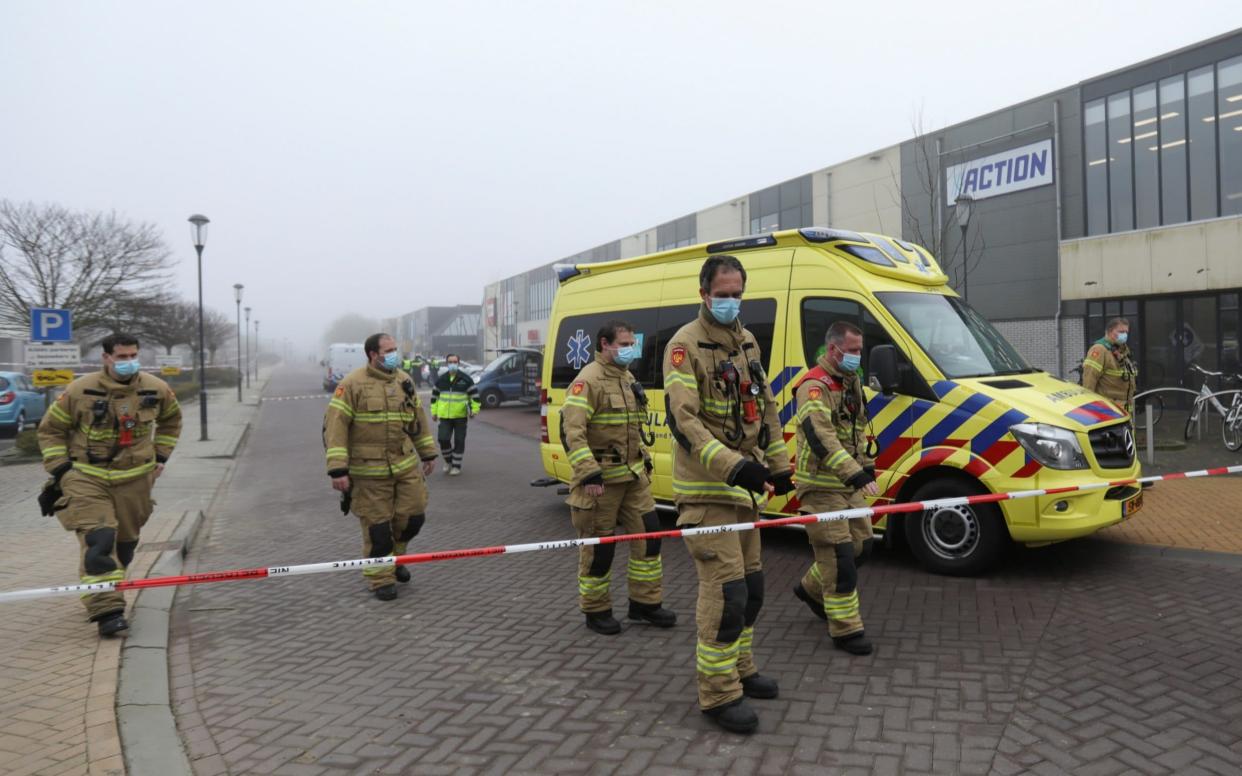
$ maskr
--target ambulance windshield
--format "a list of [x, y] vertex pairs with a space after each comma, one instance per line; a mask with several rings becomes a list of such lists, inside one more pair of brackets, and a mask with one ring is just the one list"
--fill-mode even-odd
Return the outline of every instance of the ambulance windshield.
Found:
[[876, 295], [913, 338], [947, 378], [985, 377], [1036, 372], [992, 325], [959, 298], [919, 292], [884, 292]]

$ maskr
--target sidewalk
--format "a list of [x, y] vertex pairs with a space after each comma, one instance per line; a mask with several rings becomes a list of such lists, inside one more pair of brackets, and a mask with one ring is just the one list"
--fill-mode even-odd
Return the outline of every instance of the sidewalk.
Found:
[[[113, 776], [126, 773], [117, 722], [117, 683], [123, 639], [100, 640], [76, 597], [62, 596], [4, 605], [7, 637], [0, 642], [0, 767], [6, 776], [72, 774], [102, 774]], [[208, 509], [218, 489], [231, 471], [232, 460], [258, 410], [259, 396], [268, 376], [264, 374], [238, 403], [235, 388], [210, 391], [208, 400], [210, 441], [199, 442], [199, 403], [185, 403], [183, 433], [172, 459], [153, 491], [157, 507], [146, 527], [129, 572], [131, 578], [146, 576], [185, 513]], [[0, 589], [7, 590], [71, 583], [78, 579], [75, 539], [53, 519], [41, 517], [35, 499], [47, 477], [38, 462], [0, 468], [0, 528], [7, 542], [0, 568]], [[136, 593], [125, 594], [131, 608]]]
[[1242, 553], [1242, 476], [1227, 475], [1213, 477], [1161, 482], [1144, 492], [1144, 506], [1137, 514], [1123, 522], [1099, 532], [1099, 538], [1115, 541], [1221, 552]]

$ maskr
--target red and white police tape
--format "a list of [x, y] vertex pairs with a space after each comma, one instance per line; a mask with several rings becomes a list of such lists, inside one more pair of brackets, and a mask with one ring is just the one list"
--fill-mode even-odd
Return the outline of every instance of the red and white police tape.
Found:
[[902, 503], [718, 526], [689, 528], [591, 538], [558, 540], [514, 545], [503, 545], [297, 565], [233, 570], [99, 583], [69, 585], [13, 591], [0, 593], [0, 603], [60, 595], [92, 593], [332, 572], [397, 563], [406, 565], [493, 555], [511, 554], [652, 539], [730, 532], [922, 511], [935, 508], [996, 502], [1075, 492], [1098, 490], [1142, 483], [1242, 473], [1242, 465], [1238, 465], [1131, 479], [1056, 488], [1028, 490]]

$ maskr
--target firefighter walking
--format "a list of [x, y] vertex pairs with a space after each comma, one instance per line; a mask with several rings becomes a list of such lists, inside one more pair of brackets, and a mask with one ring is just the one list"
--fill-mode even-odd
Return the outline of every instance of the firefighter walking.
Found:
[[468, 421], [481, 410], [477, 389], [472, 378], [460, 370], [460, 358], [455, 354], [448, 354], [446, 358], [445, 371], [435, 380], [430, 401], [432, 419], [439, 421], [438, 435], [440, 450], [445, 462], [443, 471], [450, 476], [461, 475]]
[[[326, 410], [323, 431], [328, 474], [334, 489], [345, 494], [354, 514], [359, 518], [363, 539], [363, 555], [369, 559], [402, 554], [424, 525], [427, 493], [424, 477], [435, 469], [436, 449], [429, 422], [410, 377], [398, 369], [399, 357], [394, 339], [386, 334], [373, 334], [363, 343], [368, 365], [354, 370], [340, 382]], [[411, 574], [404, 566], [386, 563], [367, 566], [362, 572], [376, 598], [387, 601], [397, 598], [396, 582], [408, 582]]]
[[[797, 437], [796, 475], [797, 493], [803, 514], [867, 507], [865, 497], [876, 495], [875, 465], [867, 449], [867, 425], [865, 401], [858, 373], [863, 345], [862, 331], [846, 321], [833, 322], [826, 334], [826, 351], [795, 389]], [[870, 518], [857, 518], [810, 524], [805, 528], [816, 558], [793, 592], [821, 619], [826, 619], [834, 646], [854, 655], [871, 654], [872, 645], [865, 635], [859, 607], [857, 561], [871, 549], [872, 531]]]
[[[75, 379], [51, 406], [39, 425], [38, 434], [44, 467], [54, 478], [49, 487], [62, 493], [44, 511], [55, 514], [64, 529], [76, 533], [79, 547], [81, 583], [120, 582], [134, 554], [142, 529], [153, 511], [152, 488], [177, 444], [181, 428], [181, 411], [174, 393], [163, 380], [140, 371], [138, 339], [127, 334], [113, 334], [102, 341], [103, 370]], [[128, 629], [123, 593], [112, 591], [82, 596], [90, 620], [96, 623], [101, 636], [112, 636]]]
[[[561, 414], [561, 441], [573, 469], [572, 489], [567, 503], [571, 508], [572, 523], [579, 538], [615, 535], [618, 524], [626, 534], [659, 531], [660, 526], [651, 491], [651, 461], [642, 441], [642, 425], [647, 415], [646, 396], [628, 367], [637, 356], [634, 332], [627, 322], [611, 320], [597, 334], [595, 360], [583, 368], [570, 385]], [[628, 618], [667, 628], [676, 624], [676, 614], [662, 606], [662, 564], [659, 539], [630, 543], [627, 578], [629, 595]], [[620, 634], [621, 626], [613, 615], [610, 587], [615, 544], [580, 547], [578, 569], [579, 602], [588, 628], [604, 635]]]
[[[673, 488], [679, 512], [678, 526], [720, 526], [756, 520], [768, 493], [784, 494], [793, 490], [789, 458], [775, 404], [762, 367], [763, 358], [755, 338], [738, 319], [747, 273], [734, 256], [713, 256], [704, 263], [699, 276], [702, 304], [697, 319], [683, 326], [667, 345], [664, 355], [664, 385], [669, 427], [673, 436]], [[759, 675], [752, 652], [753, 629], [765, 596], [758, 530], [689, 536], [684, 538], [698, 575], [696, 666], [699, 708], [725, 730], [747, 734], [756, 730], [759, 720], [744, 698], [775, 698], [779, 694], [776, 680]]]
[[1133, 400], [1136, 391], [1138, 371], [1128, 345], [1129, 323], [1126, 318], [1113, 318], [1107, 323], [1105, 336], [1093, 343], [1082, 363], [1082, 383], [1084, 387], [1103, 396], [1116, 404], [1133, 417]]

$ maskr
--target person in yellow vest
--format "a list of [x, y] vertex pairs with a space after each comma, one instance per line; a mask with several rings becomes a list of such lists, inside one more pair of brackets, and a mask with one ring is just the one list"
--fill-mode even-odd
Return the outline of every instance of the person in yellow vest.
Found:
[[[663, 374], [668, 423], [673, 439], [673, 489], [679, 512], [678, 527], [719, 527], [757, 520], [768, 493], [783, 495], [794, 490], [790, 460], [776, 406], [762, 366], [763, 358], [756, 338], [738, 319], [747, 276], [738, 258], [722, 254], [706, 259], [699, 276], [702, 304], [697, 318], [678, 330], [665, 348]], [[698, 574], [696, 669], [699, 705], [703, 713], [728, 732], [751, 733], [758, 727], [758, 716], [746, 703], [745, 698], [775, 698], [779, 694], [776, 679], [759, 675], [752, 651], [754, 627], [765, 596], [759, 530], [689, 535], [684, 539]]]
[[[804, 515], [867, 507], [865, 497], [877, 495], [874, 459], [868, 454], [866, 406], [858, 371], [863, 349], [863, 332], [847, 321], [833, 322], [826, 334], [826, 350], [795, 388], [797, 436], [796, 473], [797, 493]], [[873, 533], [869, 517], [809, 524], [806, 529], [816, 560], [793, 591], [819, 619], [826, 619], [834, 646], [856, 656], [870, 654], [873, 646], [864, 634], [857, 587], [857, 557], [863, 555]]]
[[[380, 333], [369, 336], [363, 345], [368, 364], [349, 373], [338, 386], [325, 412], [323, 434], [328, 475], [335, 490], [348, 494], [353, 513], [359, 518], [363, 537], [363, 553], [366, 558], [382, 558], [403, 553], [425, 523], [427, 491], [424, 478], [434, 470], [437, 452], [427, 415], [415, 391], [412, 379], [398, 368], [400, 357], [393, 337]], [[411, 573], [402, 565], [379, 563], [364, 568], [363, 574], [371, 590], [379, 600], [389, 601], [397, 598], [396, 582], [409, 582]]]
[[1093, 343], [1083, 361], [1082, 370], [1083, 386], [1105, 397], [1133, 416], [1133, 400], [1136, 391], [1138, 370], [1134, 362], [1128, 345], [1129, 323], [1127, 319], [1119, 317], [1110, 320], [1107, 325], [1105, 336]]
[[[102, 340], [103, 369], [74, 380], [51, 406], [39, 425], [38, 436], [45, 469], [56, 479], [63, 494], [52, 508], [63, 528], [78, 535], [81, 583], [120, 582], [134, 554], [142, 530], [153, 510], [151, 490], [178, 442], [182, 421], [179, 403], [171, 388], [161, 379], [140, 371], [139, 341], [131, 335], [116, 333]], [[104, 592], [82, 596], [90, 620], [96, 623], [100, 636], [115, 636], [129, 627], [124, 615], [125, 601], [121, 592]]]
[[480, 411], [480, 401], [477, 388], [472, 378], [460, 369], [460, 357], [450, 352], [446, 357], [445, 369], [435, 381], [431, 396], [430, 408], [433, 421], [439, 420], [438, 438], [442, 455], [444, 459], [444, 472], [451, 476], [461, 475], [468, 421]]
[[[579, 538], [615, 535], [618, 523], [626, 534], [660, 531], [660, 525], [651, 491], [651, 459], [643, 443], [641, 428], [647, 413], [645, 393], [627, 366], [639, 355], [631, 325], [615, 319], [606, 323], [597, 333], [595, 360], [584, 367], [570, 384], [561, 413], [561, 441], [573, 470], [573, 486], [568, 500], [572, 522]], [[628, 582], [629, 596], [628, 618], [664, 628], [675, 626], [676, 614], [662, 606], [662, 578], [661, 539], [629, 542]], [[616, 544], [580, 547], [578, 571], [579, 602], [589, 629], [607, 636], [621, 633], [621, 625], [613, 616], [609, 582]]]

